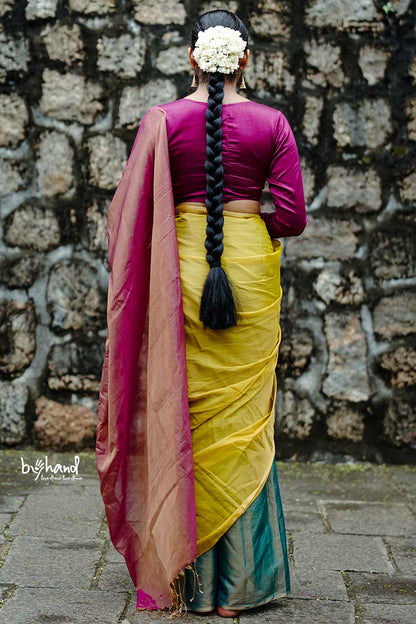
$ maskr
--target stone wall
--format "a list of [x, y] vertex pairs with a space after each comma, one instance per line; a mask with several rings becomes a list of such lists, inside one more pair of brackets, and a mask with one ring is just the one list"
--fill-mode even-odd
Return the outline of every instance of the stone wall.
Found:
[[[252, 0], [225, 4], [192, 0], [0, 0], [0, 74], [3, 85], [0, 91], [1, 290], [0, 295], [0, 440], [3, 445], [35, 444], [40, 448], [77, 448], [93, 444], [96, 410], [106, 331], [106, 293], [109, 269], [106, 257], [106, 212], [144, 112], [151, 106], [190, 94], [192, 74], [187, 58], [190, 28], [197, 14], [215, 7], [236, 10], [249, 26], [252, 55], [246, 73], [247, 97], [282, 110], [292, 124], [301, 157], [309, 222], [302, 236], [282, 240], [282, 340], [279, 358], [276, 430], [279, 455], [319, 457], [326, 451], [376, 459], [406, 459], [416, 446], [415, 383], [416, 344], [414, 318], [415, 307], [416, 98], [415, 5], [409, 0]], [[272, 210], [271, 196], [265, 188], [261, 209]]]

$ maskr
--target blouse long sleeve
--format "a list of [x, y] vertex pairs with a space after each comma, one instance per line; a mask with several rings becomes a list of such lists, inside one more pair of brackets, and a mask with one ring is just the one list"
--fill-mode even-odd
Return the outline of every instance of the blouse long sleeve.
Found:
[[308, 220], [306, 212], [302, 175], [297, 146], [293, 132], [286, 117], [281, 113], [278, 118], [275, 133], [275, 140], [272, 160], [269, 166], [266, 177], [273, 200], [275, 211], [271, 213], [261, 212], [271, 238], [287, 237], [300, 235], [304, 230]]

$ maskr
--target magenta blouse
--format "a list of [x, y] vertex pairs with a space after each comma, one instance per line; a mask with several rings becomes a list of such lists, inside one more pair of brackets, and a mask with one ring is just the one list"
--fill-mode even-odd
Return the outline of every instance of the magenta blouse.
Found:
[[[302, 176], [297, 147], [293, 133], [288, 121], [282, 112], [266, 105], [249, 100], [222, 105], [222, 160], [224, 172], [223, 203], [237, 199], [260, 200], [267, 180], [276, 210], [271, 213], [261, 212], [271, 238], [300, 235], [307, 223]], [[205, 114], [207, 103], [183, 98], [157, 106], [165, 110], [169, 145], [169, 155], [175, 205], [182, 202], [204, 202], [206, 189], [205, 159], [206, 137]]]

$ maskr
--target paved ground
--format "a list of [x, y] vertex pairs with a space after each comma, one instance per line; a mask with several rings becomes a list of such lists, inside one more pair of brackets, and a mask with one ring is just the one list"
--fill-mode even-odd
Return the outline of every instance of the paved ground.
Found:
[[[240, 615], [239, 624], [279, 623], [284, 624], [414, 624], [416, 620], [416, 466], [337, 465], [278, 463], [278, 468], [289, 541], [293, 596]], [[71, 481], [48, 481], [41, 478], [46, 473], [22, 474], [22, 457], [26, 464], [35, 467], [36, 460], [45, 460], [45, 453], [26, 449], [0, 452], [0, 467], [4, 489], [0, 498], [0, 558], [1, 624], [63, 623], [68, 624], [135, 624], [167, 621], [161, 615], [134, 612], [136, 595], [123, 559], [110, 543], [95, 467], [94, 453], [80, 454], [78, 472], [82, 479]], [[234, 621], [216, 616], [201, 616], [189, 613], [183, 617], [187, 624], [221, 624]], [[49, 463], [74, 464], [74, 454], [49, 454]]]

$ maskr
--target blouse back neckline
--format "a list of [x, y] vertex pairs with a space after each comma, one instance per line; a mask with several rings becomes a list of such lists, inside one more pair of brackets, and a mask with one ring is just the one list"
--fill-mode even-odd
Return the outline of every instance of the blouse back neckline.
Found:
[[[254, 101], [250, 100], [246, 99], [248, 100], [235, 102], [223, 103], [222, 106], [227, 106], [237, 104], [242, 104]], [[180, 98], [180, 100], [184, 100], [201, 104], [207, 105], [209, 103], [207, 102], [200, 101], [196, 100], [193, 100], [189, 98], [183, 97], [184, 98]]]

